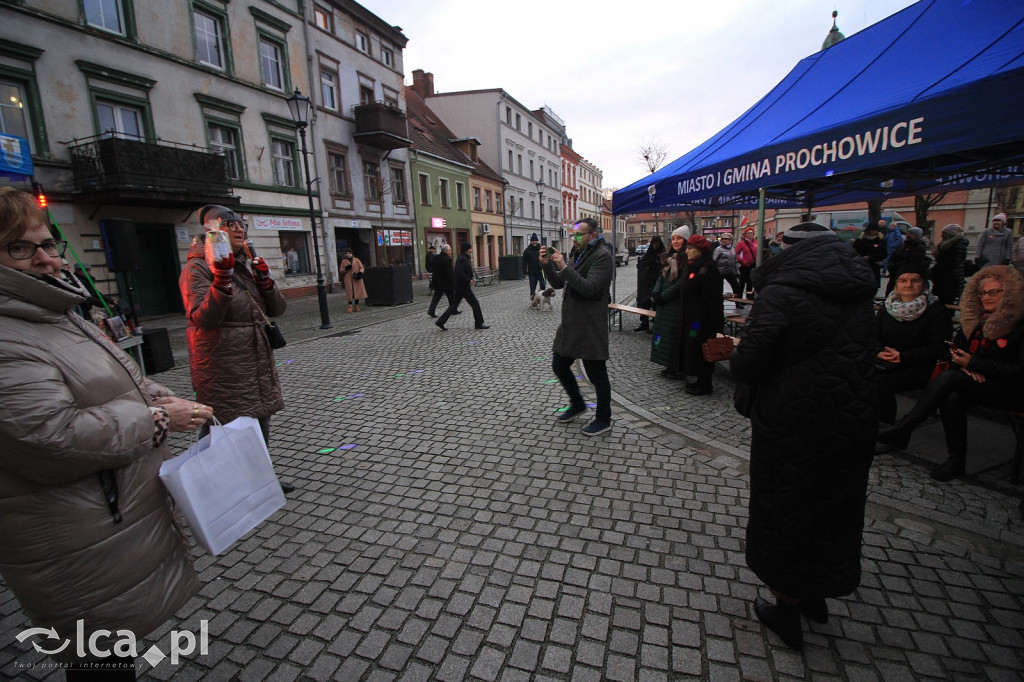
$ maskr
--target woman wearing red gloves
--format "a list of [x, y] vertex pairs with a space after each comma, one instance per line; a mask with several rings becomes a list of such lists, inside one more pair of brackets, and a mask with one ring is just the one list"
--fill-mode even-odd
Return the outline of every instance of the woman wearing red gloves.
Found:
[[[242, 219], [227, 207], [210, 205], [200, 208], [199, 219], [205, 231], [194, 239], [179, 281], [188, 321], [187, 336], [192, 382], [198, 400], [210, 406], [221, 421], [227, 423], [242, 415], [259, 419], [265, 442], [270, 445], [270, 417], [284, 406], [272, 349], [264, 330], [265, 316], [276, 317], [285, 313], [286, 302], [272, 278], [266, 262], [259, 258], [250, 259], [246, 249], [246, 227]], [[290, 484], [281, 483], [285, 493], [295, 489]]]

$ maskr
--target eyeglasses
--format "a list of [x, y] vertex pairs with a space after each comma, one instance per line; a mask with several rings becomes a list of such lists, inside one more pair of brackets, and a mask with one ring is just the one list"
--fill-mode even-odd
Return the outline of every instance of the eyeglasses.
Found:
[[221, 228], [232, 231], [240, 231], [245, 232], [246, 226], [243, 222], [237, 221], [226, 221], [221, 223]]
[[16, 260], [27, 260], [31, 258], [35, 255], [37, 249], [42, 249], [45, 254], [52, 257], [62, 257], [66, 251], [67, 245], [66, 241], [49, 240], [39, 244], [22, 240], [9, 243], [5, 245], [8, 253], [10, 257]]
[[985, 298], [987, 297], [992, 298], [1000, 295], [1003, 293], [1003, 289], [991, 289], [993, 290], [981, 291], [980, 293], [980, 297]]

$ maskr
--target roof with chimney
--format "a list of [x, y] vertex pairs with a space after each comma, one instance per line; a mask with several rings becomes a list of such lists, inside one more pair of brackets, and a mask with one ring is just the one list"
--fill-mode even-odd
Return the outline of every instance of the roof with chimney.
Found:
[[460, 148], [471, 149], [480, 144], [477, 138], [458, 138], [426, 104], [420, 94], [410, 87], [405, 88], [410, 137], [414, 149], [464, 167], [476, 174], [502, 183], [502, 177], [477, 157], [476, 161]]

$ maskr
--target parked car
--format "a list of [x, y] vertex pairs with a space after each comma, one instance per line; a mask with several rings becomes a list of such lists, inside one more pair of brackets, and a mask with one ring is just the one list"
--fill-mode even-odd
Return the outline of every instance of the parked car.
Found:
[[634, 252], [636, 256], [640, 256], [644, 255], [647, 251], [649, 247], [649, 243], [643, 243], [636, 247]]

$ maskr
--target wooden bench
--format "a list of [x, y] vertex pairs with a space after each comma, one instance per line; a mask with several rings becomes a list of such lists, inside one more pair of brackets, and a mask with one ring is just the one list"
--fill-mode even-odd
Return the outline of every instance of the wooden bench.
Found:
[[753, 305], [755, 301], [752, 299], [747, 299], [739, 297], [732, 296], [724, 298], [724, 300], [732, 302], [736, 304], [743, 305]]
[[486, 285], [492, 283], [496, 277], [496, 276], [492, 269], [487, 267], [474, 268], [474, 279], [482, 285]]
[[740, 329], [746, 324], [747, 318], [743, 315], [734, 314], [734, 315], [725, 315], [725, 326], [730, 331], [729, 335], [734, 337], [738, 335]]
[[652, 318], [656, 316], [655, 311], [648, 309], [631, 306], [615, 303], [608, 303], [609, 311], [609, 324], [610, 328], [614, 328], [616, 323], [615, 321], [617, 316], [617, 324], [620, 331], [622, 330], [622, 312], [631, 313]]

